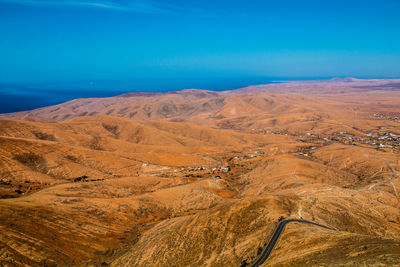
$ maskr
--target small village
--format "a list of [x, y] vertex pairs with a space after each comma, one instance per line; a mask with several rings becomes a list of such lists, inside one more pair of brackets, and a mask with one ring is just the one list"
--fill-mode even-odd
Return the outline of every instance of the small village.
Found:
[[[332, 136], [319, 136], [311, 133], [307, 133], [299, 136], [300, 141], [308, 143], [319, 143], [324, 145], [337, 142], [348, 145], [365, 145], [373, 147], [377, 149], [386, 149], [394, 151], [400, 151], [400, 140], [399, 135], [387, 131], [383, 131], [379, 131], [369, 132], [363, 135], [356, 135], [352, 133], [343, 131], [333, 133]], [[310, 148], [315, 150], [315, 147]]]
[[372, 115], [376, 118], [387, 120], [400, 123], [400, 113], [393, 112], [390, 112], [386, 113], [375, 113]]

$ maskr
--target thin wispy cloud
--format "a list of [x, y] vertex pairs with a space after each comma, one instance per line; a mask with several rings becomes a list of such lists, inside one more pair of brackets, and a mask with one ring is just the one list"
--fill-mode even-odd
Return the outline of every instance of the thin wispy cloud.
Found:
[[157, 2], [146, 0], [0, 0], [0, 3], [6, 3], [23, 5], [38, 6], [63, 7], [77, 7], [98, 8], [114, 10], [126, 11], [142, 13], [152, 13], [156, 14], [163, 13], [173, 13], [183, 11], [202, 12], [202, 10], [192, 8], [186, 9], [179, 7], [170, 5], [162, 4]]

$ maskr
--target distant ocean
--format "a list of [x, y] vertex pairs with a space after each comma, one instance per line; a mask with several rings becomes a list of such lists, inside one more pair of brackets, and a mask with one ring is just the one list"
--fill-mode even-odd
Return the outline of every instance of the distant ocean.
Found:
[[115, 96], [129, 92], [165, 92], [191, 88], [212, 90], [216, 91], [231, 90], [253, 85], [271, 83], [275, 80], [290, 80], [288, 79], [278, 78], [274, 79], [270, 78], [239, 78], [235, 79], [215, 78], [210, 79], [170, 79], [138, 80], [94, 81], [69, 82], [61, 83], [22, 84], [0, 83], [0, 113], [6, 113], [29, 110], [33, 109], [61, 103], [78, 98], [103, 97]]

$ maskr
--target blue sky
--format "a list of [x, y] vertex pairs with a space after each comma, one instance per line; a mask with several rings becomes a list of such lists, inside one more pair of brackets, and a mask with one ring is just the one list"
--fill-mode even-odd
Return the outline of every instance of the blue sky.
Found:
[[0, 0], [0, 82], [44, 82], [90, 80], [204, 78], [271, 77], [325, 77], [344, 76], [367, 77], [400, 77], [400, 0], [304, 0], [300, 1], [288, 0], [219, 1], [215, 0], [189, 1], [184, 0]]

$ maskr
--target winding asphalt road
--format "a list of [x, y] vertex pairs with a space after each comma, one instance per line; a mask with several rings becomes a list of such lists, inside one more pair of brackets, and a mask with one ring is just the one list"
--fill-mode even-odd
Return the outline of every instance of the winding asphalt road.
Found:
[[269, 242], [259, 257], [251, 266], [253, 267], [257, 267], [264, 263], [268, 258], [272, 252], [281, 234], [284, 230], [287, 224], [291, 222], [305, 223], [321, 227], [327, 229], [336, 231], [336, 229], [323, 225], [310, 221], [299, 219], [287, 219], [280, 221], [275, 229], [273, 234]]

